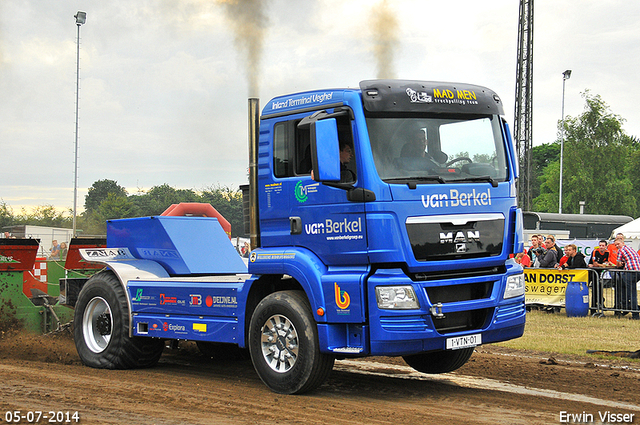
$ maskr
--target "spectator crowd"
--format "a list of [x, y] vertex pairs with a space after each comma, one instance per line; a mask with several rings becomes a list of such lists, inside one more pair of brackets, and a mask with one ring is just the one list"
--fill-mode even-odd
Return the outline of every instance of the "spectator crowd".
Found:
[[592, 268], [618, 268], [626, 270], [640, 270], [640, 253], [625, 244], [624, 234], [617, 234], [614, 240], [610, 243], [605, 240], [600, 240], [598, 247], [594, 249], [588, 260], [583, 253], [579, 252], [578, 247], [572, 243], [560, 248], [557, 244], [554, 235], [538, 235], [531, 236], [529, 249], [517, 254], [514, 259], [524, 267], [567, 269]]

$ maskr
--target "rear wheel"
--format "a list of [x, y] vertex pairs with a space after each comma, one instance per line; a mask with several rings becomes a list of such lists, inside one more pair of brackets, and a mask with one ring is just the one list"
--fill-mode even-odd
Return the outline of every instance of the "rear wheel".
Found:
[[473, 353], [474, 349], [474, 347], [450, 351], [442, 351], [422, 353], [403, 357], [406, 363], [417, 371], [430, 374], [436, 374], [450, 372], [459, 368], [464, 365]]
[[74, 317], [74, 340], [80, 358], [85, 365], [97, 368], [116, 369], [122, 369], [153, 366], [158, 362], [164, 347], [164, 340], [152, 338], [129, 337], [129, 312], [127, 300], [124, 289], [118, 279], [112, 271], [97, 273], [87, 281], [79, 295], [75, 308]]
[[319, 349], [317, 325], [312, 316], [310, 305], [302, 291], [282, 291], [269, 295], [259, 303], [252, 316], [249, 331], [249, 349], [254, 368], [264, 383], [275, 392], [283, 394], [299, 394], [313, 390], [322, 384], [328, 377], [333, 367], [335, 359], [332, 355], [321, 353]]

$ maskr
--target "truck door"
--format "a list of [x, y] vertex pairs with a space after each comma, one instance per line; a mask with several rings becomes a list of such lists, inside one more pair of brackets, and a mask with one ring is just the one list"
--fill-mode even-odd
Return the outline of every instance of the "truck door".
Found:
[[[268, 212], [261, 208], [261, 222], [268, 221], [272, 232], [266, 236], [262, 226], [263, 245], [297, 246], [309, 249], [327, 265], [356, 264], [366, 263], [366, 235], [363, 202], [347, 200], [348, 189], [359, 186], [358, 173], [359, 161], [358, 143], [354, 139], [353, 122], [348, 111], [335, 113], [333, 109], [322, 113], [331, 121], [337, 137], [331, 140], [337, 152], [342, 151], [342, 162], [334, 164], [343, 178], [328, 184], [314, 180], [317, 176], [314, 168], [312, 150], [310, 116], [296, 115], [287, 120], [276, 123], [273, 128], [273, 180], [265, 184], [265, 190], [270, 192]], [[330, 143], [326, 137], [322, 136], [316, 142], [321, 144]]]
[[[308, 248], [321, 258], [328, 265], [349, 265], [367, 263], [367, 251], [364, 209], [364, 203], [359, 200], [350, 200], [349, 192], [363, 183], [358, 178], [358, 170], [361, 160], [350, 110], [346, 108], [337, 109], [322, 111], [304, 119], [297, 126], [298, 141], [295, 149], [300, 161], [299, 168], [301, 172], [305, 171], [308, 164], [307, 154], [311, 156], [311, 167], [306, 174], [300, 174], [295, 189], [295, 195], [291, 202], [292, 243], [297, 246]], [[321, 182], [320, 172], [328, 167], [336, 173], [334, 181]], [[327, 148], [334, 153], [330, 156], [323, 156], [319, 147]]]

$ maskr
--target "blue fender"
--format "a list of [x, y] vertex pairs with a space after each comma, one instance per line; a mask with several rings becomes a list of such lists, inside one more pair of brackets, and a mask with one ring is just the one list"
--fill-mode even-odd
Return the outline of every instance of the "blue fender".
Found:
[[88, 248], [79, 250], [81, 257], [88, 262], [104, 264], [112, 270], [119, 280], [127, 297], [127, 301], [130, 327], [129, 330], [129, 336], [133, 336], [132, 329], [133, 324], [131, 299], [129, 295], [128, 286], [129, 280], [136, 279], [142, 279], [155, 280], [169, 277], [169, 275], [163, 267], [157, 262], [151, 260], [139, 259], [133, 256], [128, 248]]
[[[315, 320], [319, 323], [333, 322], [348, 323], [361, 323], [365, 322], [363, 282], [368, 273], [368, 266], [356, 267], [326, 267], [316, 255], [307, 249], [294, 247], [295, 248], [263, 248], [254, 250], [251, 255], [249, 263], [249, 272], [255, 275], [282, 274], [289, 275], [301, 285], [309, 300]], [[321, 310], [322, 315], [318, 314]]]

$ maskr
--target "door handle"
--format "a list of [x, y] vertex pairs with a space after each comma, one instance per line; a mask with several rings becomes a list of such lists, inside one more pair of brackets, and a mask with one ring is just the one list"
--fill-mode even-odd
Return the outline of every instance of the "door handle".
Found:
[[290, 234], [293, 235], [297, 235], [302, 233], [302, 222], [300, 217], [289, 217], [290, 223]]

